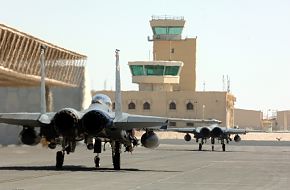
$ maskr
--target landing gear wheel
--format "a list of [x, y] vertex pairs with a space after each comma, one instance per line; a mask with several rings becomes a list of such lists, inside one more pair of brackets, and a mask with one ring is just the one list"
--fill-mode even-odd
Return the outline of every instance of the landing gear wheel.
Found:
[[56, 154], [56, 167], [57, 169], [61, 169], [63, 165], [64, 159], [64, 152], [62, 151], [58, 151]]
[[100, 160], [99, 156], [95, 156], [94, 159], [95, 167], [98, 168], [100, 167]]
[[225, 145], [226, 144], [222, 144], [222, 150], [225, 151], [226, 150]]
[[112, 151], [113, 166], [115, 170], [120, 170], [120, 142], [115, 142], [115, 146], [113, 152]]
[[203, 144], [199, 143], [199, 151], [203, 150], [202, 149], [202, 145]]

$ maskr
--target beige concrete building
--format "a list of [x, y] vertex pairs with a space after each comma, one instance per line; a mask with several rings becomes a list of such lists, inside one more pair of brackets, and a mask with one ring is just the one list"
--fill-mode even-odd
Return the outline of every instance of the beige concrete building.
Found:
[[[136, 114], [152, 115], [169, 117], [188, 118], [213, 118], [221, 120], [225, 126], [233, 127], [234, 123], [234, 107], [235, 97], [231, 94], [227, 92], [196, 92], [196, 38], [187, 38], [183, 39], [181, 35], [185, 22], [184, 17], [152, 17], [150, 23], [153, 33], [153, 37], [147, 39], [153, 42], [153, 61], [133, 61], [128, 63], [132, 74], [132, 82], [139, 84], [139, 91], [122, 91], [123, 111]], [[103, 93], [109, 95], [114, 100], [114, 91], [97, 91], [96, 93]], [[182, 127], [182, 124], [171, 124]], [[187, 123], [186, 126], [192, 126], [192, 123]]]
[[277, 118], [276, 125], [273, 126], [273, 130], [279, 130], [283, 131], [290, 130], [290, 110], [286, 110], [284, 111], [278, 111], [277, 114]]
[[234, 112], [234, 121], [235, 125], [240, 127], [241, 128], [259, 129], [262, 129], [263, 127], [262, 122], [263, 116], [263, 112], [261, 111], [252, 110], [240, 109], [235, 109]]

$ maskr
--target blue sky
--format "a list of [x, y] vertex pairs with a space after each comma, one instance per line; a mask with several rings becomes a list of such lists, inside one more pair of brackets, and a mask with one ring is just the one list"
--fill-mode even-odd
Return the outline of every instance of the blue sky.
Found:
[[264, 111], [268, 109], [281, 110], [290, 109], [290, 10], [290, 1], [286, 0], [190, 0], [124, 0], [120, 1], [114, 0], [99, 1], [95, 0], [52, 0], [48, 1], [30, 0], [23, 1], [19, 0], [0, 0], [1, 5], [0, 22], [47, 41], [88, 56], [87, 65], [89, 69], [92, 89], [103, 90], [105, 81], [108, 89], [114, 89], [114, 50], [117, 48], [121, 50], [120, 54], [122, 85], [123, 90], [137, 90], [137, 85], [131, 83], [131, 75], [127, 65], [128, 61], [149, 60], [149, 53], [152, 48], [152, 42], [147, 42], [147, 36], [151, 36], [152, 32], [149, 23], [152, 15], [163, 15], [184, 16], [186, 23], [183, 33], [184, 37], [197, 37], [197, 90], [203, 90], [203, 82], [207, 91], [221, 91], [223, 86], [222, 75], [229, 75], [231, 82], [231, 91], [237, 98], [236, 107]]

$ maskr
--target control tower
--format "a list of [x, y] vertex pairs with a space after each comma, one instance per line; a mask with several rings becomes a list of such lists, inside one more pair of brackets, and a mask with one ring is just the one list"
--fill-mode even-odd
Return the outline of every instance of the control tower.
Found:
[[183, 62], [179, 61], [137, 61], [133, 62], [129, 62], [129, 66], [132, 74], [132, 82], [134, 83], [138, 83], [139, 85], [139, 91], [173, 91], [173, 85], [178, 84], [179, 84], [179, 81], [180, 77], [179, 77], [181, 69], [183, 65]]
[[183, 17], [159, 16], [152, 16], [150, 23], [153, 33], [153, 38], [148, 37], [148, 41], [153, 41], [153, 55], [154, 61], [180, 61], [184, 63], [183, 68], [181, 71], [179, 83], [173, 86], [173, 91], [195, 91], [196, 87], [196, 38], [188, 38], [182, 39], [182, 32], [184, 27], [185, 21]]

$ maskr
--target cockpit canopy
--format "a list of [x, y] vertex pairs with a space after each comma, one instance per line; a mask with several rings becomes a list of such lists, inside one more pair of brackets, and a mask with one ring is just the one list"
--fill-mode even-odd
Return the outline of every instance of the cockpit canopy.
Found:
[[106, 105], [111, 108], [112, 104], [112, 102], [110, 98], [106, 95], [102, 94], [99, 94], [95, 95], [92, 99], [91, 104], [95, 104], [96, 103]]

